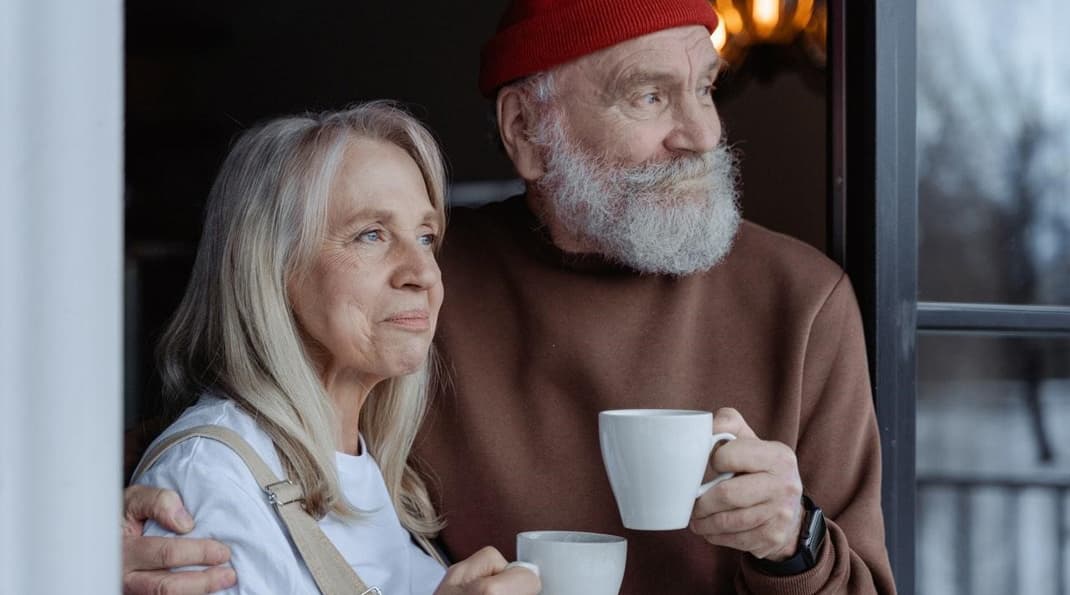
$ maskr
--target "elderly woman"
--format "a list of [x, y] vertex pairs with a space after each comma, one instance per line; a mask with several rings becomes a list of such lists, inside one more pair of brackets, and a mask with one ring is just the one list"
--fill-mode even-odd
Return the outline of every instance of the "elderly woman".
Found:
[[[242, 135], [226, 159], [210, 194], [205, 227], [189, 287], [160, 347], [165, 390], [187, 408], [156, 443], [198, 426], [220, 426], [238, 434], [279, 478], [286, 478], [302, 492], [304, 509], [359, 579], [384, 594], [538, 593], [538, 579], [525, 569], [507, 569], [501, 554], [489, 547], [447, 570], [420, 546], [442, 526], [409, 453], [426, 404], [431, 342], [444, 292], [434, 254], [444, 231], [444, 168], [435, 141], [417, 121], [387, 103], [375, 102], [339, 112], [274, 120]], [[135, 482], [177, 490], [196, 521], [195, 534], [228, 543], [240, 593], [315, 593], [318, 589], [306, 559], [242, 457], [215, 438], [189, 437], [169, 447]], [[158, 525], [148, 524], [146, 535], [170, 535]]]

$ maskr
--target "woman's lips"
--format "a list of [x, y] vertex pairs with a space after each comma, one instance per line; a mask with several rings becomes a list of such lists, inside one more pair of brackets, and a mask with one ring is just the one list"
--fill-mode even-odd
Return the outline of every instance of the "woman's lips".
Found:
[[409, 310], [396, 313], [388, 317], [384, 322], [409, 330], [421, 331], [430, 329], [430, 318], [428, 312], [424, 310]]

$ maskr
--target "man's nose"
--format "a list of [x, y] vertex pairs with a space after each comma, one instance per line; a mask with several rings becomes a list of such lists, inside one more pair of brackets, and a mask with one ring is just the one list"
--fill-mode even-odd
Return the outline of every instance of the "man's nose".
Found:
[[708, 152], [714, 149], [720, 141], [721, 133], [721, 124], [716, 108], [711, 105], [703, 105], [696, 97], [677, 103], [674, 112], [674, 127], [666, 141], [667, 148], [673, 151], [685, 151], [699, 154]]

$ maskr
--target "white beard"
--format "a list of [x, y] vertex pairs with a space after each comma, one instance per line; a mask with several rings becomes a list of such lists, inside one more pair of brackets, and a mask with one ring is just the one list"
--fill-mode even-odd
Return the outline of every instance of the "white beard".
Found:
[[738, 204], [737, 175], [734, 156], [723, 142], [710, 152], [700, 155], [680, 156], [664, 162], [631, 166], [617, 165], [587, 154], [566, 136], [560, 113], [547, 109], [536, 131], [535, 142], [543, 148], [546, 172], [533, 184], [538, 193], [550, 202], [552, 216], [566, 231], [594, 247], [604, 257], [644, 273], [682, 275], [707, 270], [721, 262], [730, 250], [741, 220]]

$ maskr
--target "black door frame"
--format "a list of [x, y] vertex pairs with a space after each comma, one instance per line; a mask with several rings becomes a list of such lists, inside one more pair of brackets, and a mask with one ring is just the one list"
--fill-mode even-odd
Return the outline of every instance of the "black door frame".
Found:
[[887, 546], [899, 594], [914, 593], [915, 431], [915, 389], [917, 297], [917, 189], [915, 155], [915, 118], [916, 6], [913, 0], [829, 0], [829, 78], [830, 166], [829, 245], [832, 255], [847, 271], [856, 289], [864, 324], [875, 405], [882, 443], [882, 498]]

